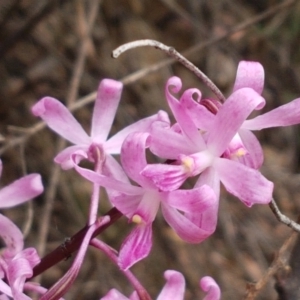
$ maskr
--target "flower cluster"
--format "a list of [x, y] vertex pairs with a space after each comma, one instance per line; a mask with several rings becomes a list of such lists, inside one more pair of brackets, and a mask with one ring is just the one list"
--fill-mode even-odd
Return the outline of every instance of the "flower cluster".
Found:
[[[93, 187], [88, 218], [88, 228], [72, 266], [65, 276], [47, 291], [35, 290], [44, 294], [41, 299], [60, 299], [74, 282], [83, 261], [88, 245], [92, 245], [105, 253], [113, 261], [117, 263], [136, 290], [129, 299], [150, 299], [150, 298], [128, 269], [149, 254], [152, 247], [152, 225], [160, 208], [165, 220], [181, 239], [189, 243], [199, 243], [208, 238], [216, 230], [221, 182], [227, 191], [242, 201], [248, 208], [255, 204], [267, 204], [272, 200], [273, 184], [260, 173], [259, 169], [263, 162], [263, 152], [259, 142], [251, 131], [278, 126], [286, 126], [300, 123], [300, 98], [295, 100], [272, 111], [251, 119], [247, 119], [253, 111], [263, 109], [266, 100], [261, 96], [264, 84], [264, 71], [260, 63], [241, 61], [238, 67], [236, 80], [231, 94], [223, 104], [215, 99], [202, 98], [201, 92], [194, 87], [181, 92], [183, 82], [177, 77], [171, 77], [166, 84], [165, 97], [176, 121], [172, 124], [167, 113], [162, 111], [128, 126], [116, 134], [108, 138], [109, 134], [121, 96], [123, 84], [114, 80], [105, 79], [100, 83], [94, 108], [91, 126], [91, 135], [87, 134], [71, 113], [60, 101], [50, 97], [43, 98], [32, 107], [32, 113], [43, 119], [50, 128], [73, 144], [62, 151], [53, 159], [64, 169], [74, 168], [80, 175], [93, 183]], [[26, 279], [31, 277], [33, 267], [39, 263], [39, 257], [33, 248], [23, 250], [23, 235], [17, 227], [4, 216], [0, 215], [0, 234], [7, 246], [0, 256], [0, 293], [16, 299], [30, 299], [23, 292], [24, 287], [34, 290], [30, 283], [25, 283]], [[110, 217], [97, 217], [100, 187], [105, 187], [112, 206], [129, 219], [129, 223], [135, 224], [134, 228], [124, 240], [117, 255], [108, 245], [93, 237], [97, 229], [109, 223]], [[39, 175], [32, 173], [0, 191], [0, 208], [10, 207], [24, 202], [40, 194], [43, 190]], [[166, 284], [157, 299], [183, 299], [185, 287], [184, 279], [181, 273], [169, 270], [165, 272]], [[220, 300], [220, 289], [212, 278], [204, 277], [200, 283], [202, 289], [207, 293], [205, 300]], [[112, 290], [101, 299], [107, 300], [128, 299], [117, 290]], [[81, 167], [80, 161], [84, 159], [89, 160], [94, 166], [93, 170]], [[193, 188], [185, 188], [184, 182], [191, 177], [196, 177]], [[149, 163], [146, 158], [146, 149], [151, 152], [156, 163]], [[119, 162], [114, 156], [119, 156]]]
[[[39, 263], [40, 259], [35, 249], [31, 248], [23, 249], [24, 245], [23, 234], [13, 222], [2, 214], [0, 214], [0, 235], [7, 246], [2, 250], [0, 257], [0, 294], [1, 299], [8, 299], [7, 295], [17, 300], [31, 299], [23, 293], [24, 284], [26, 279], [31, 277], [33, 267]], [[7, 208], [12, 207], [26, 202], [31, 199], [39, 195], [43, 192], [43, 187], [40, 175], [38, 174], [30, 174], [14, 182], [0, 190], [0, 208]], [[2, 172], [2, 162], [0, 159], [0, 176]], [[27, 287], [28, 289], [32, 288], [34, 290], [35, 288], [27, 283]]]
[[[41, 117], [52, 129], [75, 145], [60, 152], [54, 160], [65, 168], [74, 167], [82, 176], [94, 183], [97, 187], [102, 186], [106, 188], [112, 205], [136, 225], [123, 242], [118, 257], [118, 263], [121, 269], [126, 270], [149, 254], [152, 246], [152, 224], [160, 207], [166, 221], [182, 239], [190, 243], [199, 243], [208, 237], [216, 230], [221, 181], [227, 191], [237, 197], [246, 205], [250, 207], [254, 204], [267, 204], [272, 200], [273, 184], [258, 171], [263, 162], [263, 154], [261, 146], [251, 131], [276, 126], [284, 126], [300, 123], [299, 99], [263, 115], [250, 120], [246, 120], [253, 111], [263, 109], [266, 100], [261, 96], [264, 83], [264, 70], [259, 63], [242, 61], [239, 65], [233, 91], [224, 103], [220, 103], [214, 99], [202, 99], [200, 90], [194, 88], [183, 91], [179, 100], [173, 95], [180, 92], [182, 85], [178, 77], [171, 77], [166, 84], [165, 96], [176, 121], [173, 125], [166, 113], [161, 111], [151, 117], [142, 120], [125, 128], [111, 138], [107, 139], [121, 95], [122, 85], [118, 82], [106, 79], [100, 84], [93, 114], [91, 136], [89, 137], [67, 109], [57, 100], [47, 97], [38, 102], [32, 110], [35, 115]], [[146, 159], [145, 149], [149, 149], [162, 163], [149, 164]], [[88, 159], [96, 164], [94, 170], [82, 168], [79, 163], [82, 158]], [[185, 189], [181, 187], [187, 179], [198, 175], [195, 186], [191, 189]], [[113, 158], [112, 154], [120, 154], [121, 165]], [[123, 299], [122, 297], [106, 296], [106, 299]], [[110, 294], [116, 295], [117, 291]]]
[[[249, 207], [255, 203], [266, 204], [272, 200], [273, 183], [267, 180], [258, 170], [263, 161], [262, 150], [257, 140], [250, 130], [272, 126], [293, 124], [300, 121], [298, 113], [294, 108], [296, 100], [287, 107], [282, 107], [269, 113], [251, 120], [246, 120], [253, 110], [261, 109], [266, 102], [260, 94], [263, 86], [264, 74], [260, 64], [252, 62], [241, 62], [239, 66], [233, 92], [223, 104], [216, 105], [216, 101], [212, 99], [201, 99], [201, 92], [195, 88], [184, 91], [178, 101], [173, 94], [181, 90], [181, 80], [175, 76], [168, 80], [165, 93], [169, 105], [177, 122], [172, 125], [167, 117], [161, 118], [157, 117], [146, 130], [137, 127], [124, 138], [120, 152], [122, 168], [119, 166], [109, 173], [93, 171], [81, 168], [76, 162], [77, 153], [73, 153], [73, 165], [80, 174], [96, 184], [106, 187], [112, 204], [133, 222], [136, 226], [122, 244], [119, 256], [119, 266], [125, 270], [149, 254], [152, 243], [152, 224], [160, 206], [166, 221], [182, 239], [190, 243], [199, 243], [212, 234], [216, 228], [221, 181], [229, 192], [238, 198]], [[148, 164], [145, 153], [147, 148], [165, 162], [156, 164]], [[199, 176], [193, 189], [181, 189], [186, 178]], [[281, 109], [290, 110], [285, 124], [275, 119]], [[128, 177], [138, 184], [132, 186]]]

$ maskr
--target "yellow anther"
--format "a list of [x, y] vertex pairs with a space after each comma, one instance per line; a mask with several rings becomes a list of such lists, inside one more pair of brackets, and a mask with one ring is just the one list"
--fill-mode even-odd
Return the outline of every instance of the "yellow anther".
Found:
[[241, 157], [245, 155], [246, 153], [245, 149], [243, 148], [241, 148], [237, 150], [235, 154], [237, 157]]
[[189, 157], [186, 157], [182, 159], [182, 163], [185, 168], [187, 171], [191, 171], [192, 169], [193, 163], [193, 159]]
[[142, 222], [142, 218], [138, 215], [134, 215], [131, 220], [133, 223], [140, 224]]

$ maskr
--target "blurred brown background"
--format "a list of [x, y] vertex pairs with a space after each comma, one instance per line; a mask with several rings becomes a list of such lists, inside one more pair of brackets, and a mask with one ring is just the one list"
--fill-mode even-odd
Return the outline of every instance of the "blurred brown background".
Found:
[[[267, 100], [265, 112], [300, 96], [300, 1], [257, 0], [253, 1], [209, 0], [91, 0], [84, 1], [0, 0], [0, 110], [1, 158], [4, 164], [4, 173], [1, 179], [2, 186], [26, 173], [37, 172], [42, 174], [46, 190], [44, 195], [33, 201], [33, 218], [29, 217], [31, 209], [25, 206], [4, 211], [23, 229], [32, 221], [30, 234], [26, 237], [26, 245], [38, 247], [41, 254], [49, 252], [85, 225], [91, 185], [82, 179], [73, 171], [61, 172], [52, 163], [53, 158], [59, 151], [61, 144], [58, 137], [47, 129], [37, 130], [35, 125], [39, 121], [30, 114], [30, 107], [40, 98], [47, 95], [54, 97], [71, 106], [79, 99], [94, 92], [101, 78], [126, 79], [121, 104], [113, 128], [113, 132], [160, 109], [168, 110], [164, 98], [164, 84], [172, 74], [182, 78], [185, 87], [199, 87], [206, 97], [210, 93], [197, 78], [178, 63], [171, 64], [129, 81], [128, 75], [169, 59], [166, 55], [155, 49], [143, 48], [132, 50], [117, 59], [111, 59], [111, 51], [121, 44], [138, 39], [152, 38], [172, 46], [182, 53], [194, 46], [202, 47], [187, 56], [217, 84], [225, 95], [229, 95], [234, 82], [237, 65], [240, 60], [253, 60], [261, 62], [265, 69], [266, 81], [263, 95]], [[218, 228], [215, 234], [201, 245], [189, 245], [179, 240], [160, 216], [156, 219], [153, 251], [149, 257], [135, 266], [133, 270], [155, 299], [164, 283], [163, 271], [170, 268], [180, 271], [185, 275], [187, 286], [186, 299], [202, 299], [203, 295], [198, 286], [199, 278], [205, 275], [213, 276], [222, 289], [222, 299], [243, 299], [248, 282], [255, 282], [262, 278], [292, 230], [278, 222], [268, 206], [256, 206], [249, 209], [225, 193], [221, 199]], [[299, 125], [287, 128], [266, 130], [257, 134], [265, 149], [264, 174], [276, 184], [274, 196], [283, 212], [296, 221], [300, 207], [299, 186], [300, 152]], [[121, 273], [102, 253], [90, 249], [78, 278], [66, 299], [100, 299], [112, 286], [129, 295], [131, 288]], [[100, 236], [107, 242], [118, 249], [122, 240], [130, 229], [124, 218]], [[67, 271], [71, 259], [49, 269], [42, 279], [42, 284], [48, 288]], [[272, 275], [255, 299], [278, 299], [274, 287], [275, 280]], [[75, 115], [89, 131], [92, 103], [77, 109]], [[101, 214], [110, 209], [106, 199], [102, 199]], [[257, 16], [266, 11], [270, 12], [268, 17], [255, 21]], [[285, 274], [277, 271], [277, 280], [283, 283]], [[227, 32], [237, 28], [243, 23], [242, 29], [224, 37]], [[279, 3], [291, 3], [277, 9]], [[283, 257], [288, 257], [290, 246]], [[206, 41], [213, 41], [206, 47]], [[251, 20], [253, 25], [246, 26]]]

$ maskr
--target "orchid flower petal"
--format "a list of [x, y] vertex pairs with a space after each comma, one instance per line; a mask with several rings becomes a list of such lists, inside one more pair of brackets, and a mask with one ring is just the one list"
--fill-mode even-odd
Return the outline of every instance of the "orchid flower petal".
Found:
[[260, 63], [251, 61], [241, 61], [238, 66], [236, 78], [235, 83], [233, 88], [233, 92], [237, 91], [239, 89], [246, 87], [252, 88], [254, 90], [259, 94], [261, 94], [263, 90], [264, 84], [264, 71], [263, 67]]
[[148, 179], [140, 175], [140, 172], [146, 167], [147, 163], [145, 153], [145, 149], [147, 146], [147, 140], [150, 134], [146, 133], [136, 132], [138, 133], [133, 133], [128, 136], [125, 140], [122, 147], [121, 152], [121, 162], [124, 169], [128, 176], [143, 187], [147, 187], [147, 186], [151, 187], [154, 185]]
[[104, 218], [99, 218], [96, 222], [89, 227], [83, 239], [78, 252], [74, 261], [73, 262], [71, 267], [65, 275], [58, 281], [44, 294], [42, 296], [39, 300], [58, 299], [66, 293], [70, 288], [77, 276], [79, 272], [86, 252], [93, 234], [97, 229], [104, 225], [108, 223], [111, 218], [107, 216], [102, 217]]
[[148, 256], [152, 247], [152, 223], [148, 224], [140, 224], [135, 227], [126, 238], [123, 242], [121, 248], [119, 255], [119, 260], [118, 265], [123, 271], [128, 269], [137, 262]]
[[[171, 88], [174, 93], [178, 93], [182, 87], [182, 83], [179, 77], [171, 77], [167, 82], [165, 90], [166, 97], [170, 107], [173, 113], [175, 118], [179, 124], [182, 129], [184, 133], [191, 141], [200, 148], [205, 148], [205, 144], [203, 139], [197, 128], [191, 119], [188, 112], [187, 108], [183, 105], [171, 94], [169, 88]], [[199, 98], [201, 94], [197, 89], [191, 89], [186, 91], [185, 91], [182, 97], [192, 97], [193, 94], [198, 94]]]
[[202, 104], [192, 100], [193, 101], [182, 101], [189, 98], [185, 97], [181, 100], [183, 107], [184, 105], [187, 109], [191, 118], [196, 126], [199, 130], [208, 131], [210, 130], [214, 119], [215, 115], [211, 112], [203, 105]]
[[91, 136], [93, 140], [99, 143], [103, 142], [106, 140], [112, 125], [119, 103], [120, 102], [123, 85], [122, 83], [111, 79], [105, 79], [100, 82], [98, 89], [97, 95], [93, 112], [91, 131]]
[[250, 207], [254, 204], [266, 204], [271, 201], [274, 184], [268, 180], [258, 171], [243, 165], [243, 164], [226, 159], [219, 158], [215, 161], [214, 165], [223, 184], [228, 192], [234, 195], [242, 201], [246, 205]]
[[209, 186], [205, 185], [200, 187], [189, 190], [176, 190], [171, 192], [163, 193], [162, 198], [164, 203], [183, 212], [193, 213], [197, 212], [200, 213], [203, 211], [216, 204], [217, 200], [214, 192]]
[[[4, 294], [1, 294], [0, 296], [0, 300], [10, 300], [10, 298]], [[0, 291], [1, 291], [1, 290], [0, 289]]]
[[43, 187], [40, 174], [31, 174], [21, 178], [6, 186], [0, 190], [0, 207], [3, 208], [12, 207], [25, 202], [39, 195], [43, 192]]
[[112, 189], [129, 195], [136, 195], [140, 193], [140, 191], [139, 187], [133, 186], [127, 183], [122, 182], [117, 180], [113, 178], [108, 177], [90, 170], [80, 167], [76, 164], [74, 162], [74, 167], [79, 174], [83, 177], [90, 181], [106, 188]]
[[112, 156], [108, 154], [107, 154], [105, 158], [105, 163], [103, 167], [103, 175], [114, 178], [122, 182], [127, 183], [129, 184], [130, 182], [128, 178], [123, 169], [117, 160]]
[[126, 127], [110, 138], [109, 139], [109, 140], [105, 142], [104, 147], [105, 151], [111, 154], [120, 154], [122, 144], [125, 139], [130, 133], [137, 132], [149, 132], [151, 127], [154, 122], [159, 121], [168, 124], [170, 123], [167, 113], [163, 111], [160, 111], [156, 114], [138, 121]]
[[[24, 286], [24, 290], [33, 292], [38, 294], [41, 295], [47, 292], [47, 289], [39, 285], [38, 285], [34, 282], [25, 282]], [[62, 298], [58, 299], [61, 300], [65, 300]]]
[[216, 156], [220, 156], [224, 151], [245, 120], [255, 108], [265, 101], [262, 97], [250, 88], [243, 88], [236, 91], [228, 98], [220, 109], [215, 117], [214, 121], [214, 125], [211, 130], [208, 134], [207, 146], [210, 151]]
[[0, 280], [0, 292], [6, 294], [4, 295], [0, 295], [0, 300], [2, 300], [6, 299], [9, 300], [9, 298], [7, 297], [5, 298], [5, 295], [7, 295], [11, 297], [13, 297], [11, 287], [1, 279]]
[[[136, 210], [144, 192], [141, 187], [136, 187], [138, 194], [136, 195], [127, 195], [123, 193], [118, 192], [118, 191], [106, 188], [107, 193], [110, 201], [113, 205], [117, 207], [119, 211], [120, 211], [129, 218], [133, 217], [132, 216], [132, 212]], [[106, 155], [106, 159], [105, 163], [103, 167], [103, 175], [116, 179], [124, 183], [131, 185], [129, 180], [119, 163], [110, 155]]]
[[[33, 273], [32, 268], [26, 258], [18, 257], [10, 261], [7, 272], [7, 277], [13, 292], [14, 299], [18, 299], [18, 296], [23, 294], [23, 288], [26, 278], [30, 278], [31, 277]], [[28, 299], [30, 299], [29, 296]]]
[[151, 137], [149, 145], [150, 150], [156, 155], [162, 158], [169, 159], [177, 159], [180, 154], [184, 153], [188, 155], [197, 152], [199, 148], [193, 143], [183, 135], [173, 130], [170, 127], [166, 128], [163, 123], [154, 123], [151, 129]]
[[[203, 241], [208, 237], [214, 232], [215, 228], [212, 228], [212, 230], [204, 230], [200, 227], [196, 225], [192, 222], [184, 215], [175, 209], [170, 207], [166, 205], [162, 201], [162, 212], [164, 217], [166, 221], [173, 229], [177, 233], [180, 238], [189, 243], [199, 243]], [[194, 216], [201, 219], [201, 213]]]
[[221, 293], [220, 289], [218, 285], [213, 278], [209, 276], [204, 276], [200, 281], [200, 286], [203, 291], [207, 293], [203, 300], [219, 300], [221, 297]]
[[248, 152], [250, 156], [250, 157], [247, 156], [246, 161], [243, 161], [243, 164], [250, 167], [255, 169], [259, 169], [262, 166], [264, 158], [263, 151], [261, 146], [259, 142], [255, 136], [251, 131], [242, 128], [239, 130], [239, 134], [244, 145]]
[[142, 199], [143, 195], [128, 195], [121, 193], [115, 192], [117, 193], [108, 193], [111, 203], [124, 215], [128, 218], [131, 219], [136, 211]]
[[59, 153], [58, 153], [54, 159], [54, 162], [58, 164], [60, 164], [62, 169], [66, 170], [70, 169], [74, 167], [74, 164], [72, 158], [71, 158], [74, 153], [79, 151], [83, 151], [83, 153], [87, 153], [89, 147], [87, 146], [89, 145], [75, 145], [68, 147], [63, 150]]
[[159, 208], [161, 197], [159, 192], [155, 190], [146, 190], [136, 210], [133, 217], [136, 216], [143, 222], [147, 224], [152, 223], [154, 220], [156, 216], [157, 212]]
[[220, 179], [217, 172], [216, 171], [213, 167], [208, 167], [202, 172], [195, 185], [195, 189], [197, 187], [201, 187], [202, 185], [206, 185], [210, 186], [213, 190], [215, 194], [217, 199], [219, 199], [220, 195]]
[[32, 268], [36, 266], [40, 261], [41, 260], [38, 254], [36, 249], [31, 247], [32, 248], [27, 248], [22, 251], [20, 255], [22, 257], [26, 259], [31, 267]]
[[201, 213], [201, 218], [194, 214], [186, 214], [186, 217], [190, 219], [193, 223], [205, 230], [210, 232], [214, 232], [216, 228], [218, 219], [219, 200], [220, 194], [220, 180], [217, 172], [213, 167], [209, 167], [203, 172], [201, 174], [199, 178], [196, 183], [194, 188], [199, 187], [206, 185], [210, 186], [213, 190], [216, 196], [216, 204], [212, 206], [206, 210]]
[[200, 215], [195, 213], [187, 213], [186, 212], [185, 217], [195, 225], [205, 231], [211, 234], [216, 230], [217, 223], [218, 219], [219, 199], [217, 199], [216, 203], [210, 207], [203, 211], [202, 211]]
[[16, 255], [18, 253], [22, 251], [24, 245], [23, 236], [21, 232], [17, 226], [9, 219], [3, 215], [1, 213], [0, 215], [0, 235], [1, 237], [4, 241], [6, 245], [5, 253], [8, 257], [12, 257]]
[[140, 298], [135, 290], [129, 297], [129, 300], [140, 300]]
[[129, 298], [124, 296], [124, 295], [117, 290], [115, 289], [111, 289], [105, 296], [100, 299], [101, 300], [128, 300]]
[[300, 98], [298, 98], [288, 103], [270, 111], [262, 115], [256, 117], [252, 119], [245, 121], [242, 126], [243, 129], [256, 130], [260, 130], [266, 128], [278, 127], [294, 125], [300, 123]]
[[33, 299], [29, 297], [23, 293], [18, 291], [14, 291], [13, 295], [13, 299], [16, 300], [30, 300]]
[[[197, 127], [194, 121], [190, 117], [190, 116], [188, 108], [188, 104], [192, 101], [197, 101], [199, 102], [201, 98], [201, 94], [199, 90], [197, 89], [187, 89], [189, 90], [184, 91], [180, 99], [180, 105], [178, 113], [177, 111], [177, 115], [179, 114], [182, 121], [182, 122], [179, 122], [180, 125], [184, 132], [190, 139], [194, 144], [198, 146], [199, 149], [203, 148], [204, 150], [205, 143], [203, 138], [199, 131], [203, 129], [202, 127]], [[198, 95], [197, 99], [194, 100], [195, 95]], [[183, 120], [184, 122], [184, 127], [182, 126]], [[209, 123], [205, 125], [209, 126]], [[177, 117], [176, 120], [178, 121]]]
[[180, 156], [178, 161], [174, 162], [174, 164], [157, 164], [147, 165], [140, 174], [150, 179], [160, 190], [165, 191], [169, 191], [177, 189], [181, 186], [188, 177], [196, 176], [213, 164], [214, 158], [210, 151], [206, 150], [188, 156], [182, 155]]
[[140, 300], [140, 298], [137, 292], [136, 291], [132, 291], [134, 292], [129, 296], [129, 300]]
[[184, 296], [185, 288], [185, 280], [182, 274], [179, 272], [171, 270], [168, 270], [164, 272], [164, 276], [167, 281], [159, 295], [157, 299], [158, 300], [183, 300]]
[[83, 129], [82, 127], [65, 106], [59, 101], [53, 98], [49, 97], [45, 97], [35, 104], [31, 109], [33, 114], [42, 118], [47, 124], [50, 128], [61, 136], [74, 144], [86, 144], [90, 143], [90, 138]]
[[139, 173], [144, 176], [153, 182], [157, 188], [163, 191], [170, 191], [178, 189], [190, 175], [189, 174], [186, 169], [183, 165], [156, 164], [149, 164]]

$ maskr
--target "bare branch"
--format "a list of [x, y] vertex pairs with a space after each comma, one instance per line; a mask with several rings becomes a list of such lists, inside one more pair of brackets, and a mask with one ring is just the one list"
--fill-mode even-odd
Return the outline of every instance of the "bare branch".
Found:
[[275, 275], [278, 271], [279, 270], [285, 267], [287, 263], [287, 258], [286, 260], [287, 253], [291, 245], [293, 245], [298, 235], [296, 232], [293, 232], [285, 241], [279, 250], [271, 265], [262, 278], [259, 280], [254, 284], [248, 284], [245, 297], [244, 300], [252, 300], [256, 299], [257, 294], [264, 288], [269, 281], [271, 277]]
[[183, 56], [177, 51], [172, 47], [164, 45], [164, 44], [155, 40], [146, 39], [144, 40], [139, 40], [132, 42], [127, 43], [122, 45], [116, 49], [112, 53], [112, 57], [116, 58], [123, 53], [131, 49], [139, 47], [148, 46], [153, 47], [157, 49], [160, 49], [179, 62], [196, 75], [217, 97], [222, 104], [226, 100], [223, 94], [213, 82], [198, 68], [191, 62]]
[[273, 198], [269, 204], [269, 206], [276, 217], [279, 221], [296, 231], [300, 233], [300, 224], [297, 223], [289, 218], [283, 214], [282, 214], [277, 205], [274, 199]]

